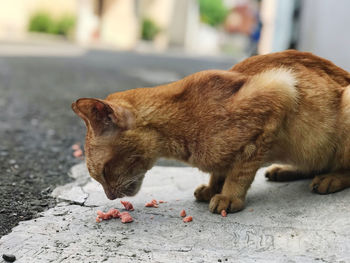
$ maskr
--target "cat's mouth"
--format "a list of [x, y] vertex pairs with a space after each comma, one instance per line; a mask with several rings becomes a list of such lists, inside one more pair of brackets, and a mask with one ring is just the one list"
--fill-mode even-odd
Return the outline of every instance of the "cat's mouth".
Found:
[[142, 180], [138, 180], [133, 182], [126, 187], [127, 188], [123, 187], [116, 189], [112, 189], [111, 187], [107, 186], [103, 186], [104, 191], [108, 199], [113, 200], [127, 196], [132, 196], [136, 195], [139, 191], [142, 183]]
[[125, 196], [125, 194], [121, 192], [116, 192], [107, 188], [107, 190], [104, 186], [104, 191], [108, 199], [113, 200], [118, 199], [116, 198], [121, 198]]

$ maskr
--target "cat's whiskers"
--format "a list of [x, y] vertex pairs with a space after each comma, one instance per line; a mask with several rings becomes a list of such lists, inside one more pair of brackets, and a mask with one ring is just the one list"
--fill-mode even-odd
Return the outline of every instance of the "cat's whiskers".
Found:
[[128, 187], [128, 186], [137, 181], [136, 177], [135, 179], [129, 180], [123, 183], [122, 186], [124, 188]]

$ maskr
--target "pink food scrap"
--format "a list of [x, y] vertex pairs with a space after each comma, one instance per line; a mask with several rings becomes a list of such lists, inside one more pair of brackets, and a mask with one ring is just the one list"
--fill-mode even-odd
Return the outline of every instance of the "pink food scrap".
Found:
[[73, 153], [73, 156], [77, 158], [82, 156], [83, 154], [82, 150], [81, 149], [77, 149], [79, 150], [75, 150]]
[[157, 200], [153, 199], [151, 202], [147, 202], [145, 205], [145, 207], [153, 207], [158, 208], [158, 204]]
[[185, 217], [186, 215], [186, 213], [184, 209], [182, 211], [181, 209], [180, 215], [181, 217]]
[[128, 201], [120, 201], [123, 206], [124, 206], [126, 210], [130, 211], [134, 211], [133, 205]]
[[108, 220], [112, 218], [118, 218], [120, 217], [120, 213], [119, 210], [113, 208], [111, 209], [106, 213], [103, 212], [99, 210], [97, 211], [97, 215], [96, 222], [101, 222], [103, 220]]
[[[131, 215], [127, 212], [121, 212], [117, 209], [112, 208], [106, 213], [103, 212], [99, 210], [97, 212], [96, 222], [100, 223], [103, 220], [108, 220], [112, 218], [120, 218], [122, 223], [128, 223], [133, 221], [133, 219]], [[133, 207], [131, 207], [132, 209], [133, 211]], [[131, 204], [130, 202], [127, 203]]]
[[183, 221], [184, 222], [191, 222], [193, 220], [192, 216], [188, 216], [184, 218]]
[[154, 199], [152, 200], [151, 201], [146, 203], [145, 206], [146, 207], [152, 207], [157, 208], [160, 206], [158, 205], [162, 203], [166, 203], [165, 201], [161, 200], [158, 201]]
[[74, 144], [71, 146], [72, 150], [79, 150], [80, 149], [80, 145], [77, 143], [75, 144]]
[[133, 221], [133, 219], [129, 213], [127, 212], [123, 212], [121, 213], [120, 214], [121, 222], [124, 223], [128, 223]]
[[227, 213], [226, 210], [222, 210], [221, 213], [222, 218], [223, 217], [227, 217]]
[[80, 146], [80, 144], [76, 143], [77, 144], [73, 144], [71, 147], [73, 151], [73, 156], [76, 158], [82, 158], [83, 156], [83, 152]]

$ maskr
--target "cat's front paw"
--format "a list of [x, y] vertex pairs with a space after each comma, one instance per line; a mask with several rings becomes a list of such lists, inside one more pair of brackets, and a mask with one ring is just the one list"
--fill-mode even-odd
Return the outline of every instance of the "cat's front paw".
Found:
[[221, 213], [222, 210], [233, 213], [233, 212], [237, 212], [243, 209], [244, 207], [244, 200], [242, 200], [238, 198], [232, 197], [234, 198], [230, 198], [222, 194], [215, 194], [211, 199], [209, 205], [209, 210], [214, 213]]
[[269, 181], [281, 181], [283, 170], [282, 166], [278, 165], [271, 165], [266, 169], [265, 176]]
[[341, 180], [338, 176], [330, 174], [331, 175], [322, 175], [314, 177], [310, 185], [310, 190], [315, 193], [322, 194], [328, 194], [336, 192], [341, 190], [345, 188]]
[[197, 201], [200, 201], [207, 202], [211, 199], [212, 195], [209, 186], [203, 184], [196, 188], [195, 192], [194, 190], [194, 195]]

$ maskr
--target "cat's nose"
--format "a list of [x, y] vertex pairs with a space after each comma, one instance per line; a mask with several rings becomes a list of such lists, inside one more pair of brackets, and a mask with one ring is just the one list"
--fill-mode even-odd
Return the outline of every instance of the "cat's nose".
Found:
[[125, 196], [124, 194], [118, 193], [109, 192], [107, 193], [105, 192], [107, 197], [109, 198], [107, 199], [114, 200], [118, 198], [121, 198]]
[[115, 200], [117, 197], [117, 195], [113, 194], [115, 193], [105, 191], [105, 193], [108, 199], [113, 200]]
[[103, 186], [105, 194], [106, 194], [107, 198], [111, 200], [115, 200], [117, 198], [121, 198], [125, 196], [125, 195], [120, 192], [115, 191], [109, 187], [107, 186], [108, 187]]

